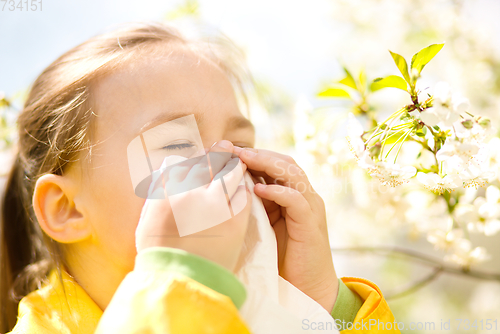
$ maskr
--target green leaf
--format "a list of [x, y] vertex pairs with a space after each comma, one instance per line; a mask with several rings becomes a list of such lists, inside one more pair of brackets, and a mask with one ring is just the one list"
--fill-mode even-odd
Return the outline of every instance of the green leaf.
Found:
[[389, 50], [389, 51], [395, 62], [398, 68], [406, 81], [407, 82], [410, 84], [411, 82], [408, 69], [407, 63], [405, 59], [400, 55]]
[[373, 92], [385, 88], [397, 88], [402, 90], [407, 91], [407, 84], [405, 80], [399, 76], [393, 75], [391, 75], [384, 78], [378, 78], [373, 81], [370, 86], [370, 90]]
[[358, 89], [356, 85], [356, 83], [353, 77], [346, 67], [343, 68], [346, 74], [346, 77], [338, 82], [342, 84], [357, 90]]
[[444, 43], [441, 44], [433, 44], [421, 50], [412, 57], [411, 66], [412, 70], [414, 68], [420, 73], [428, 62], [434, 58], [435, 55], [443, 48], [444, 44]]
[[350, 94], [344, 89], [343, 88], [339, 88], [331, 87], [332, 88], [327, 88], [327, 89], [317, 94], [319, 95], [316, 96], [321, 97], [325, 97], [344, 98], [350, 98]]

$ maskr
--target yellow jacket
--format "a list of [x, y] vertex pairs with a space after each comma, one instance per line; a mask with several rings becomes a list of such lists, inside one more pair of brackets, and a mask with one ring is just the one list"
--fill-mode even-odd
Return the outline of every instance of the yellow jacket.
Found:
[[[238, 312], [246, 297], [245, 287], [234, 275], [224, 268], [199, 256], [177, 249], [165, 247], [153, 247], [140, 252], [137, 256], [134, 270], [125, 277], [104, 313], [67, 272], [61, 270], [63, 283], [62, 285], [54, 269], [49, 276], [49, 282], [41, 288], [28, 294], [20, 301], [18, 320], [11, 334], [47, 334], [62, 333], [66, 334], [157, 333], [185, 334], [196, 333], [251, 333]], [[342, 321], [354, 323], [351, 329], [342, 330], [341, 333], [400, 333], [399, 330], [378, 330], [374, 322], [394, 323], [394, 318], [382, 294], [376, 285], [365, 279], [346, 277], [340, 281], [339, 294], [332, 313], [332, 320], [342, 326]], [[302, 321], [303, 329], [322, 329], [323, 324], [310, 323], [306, 321]]]

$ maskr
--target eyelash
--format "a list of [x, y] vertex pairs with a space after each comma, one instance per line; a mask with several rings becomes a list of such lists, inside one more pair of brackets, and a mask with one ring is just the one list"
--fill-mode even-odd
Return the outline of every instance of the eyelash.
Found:
[[[165, 146], [160, 149], [170, 150], [169, 151], [184, 149], [189, 148], [195, 146], [190, 143], [181, 143], [179, 144], [174, 144]], [[247, 148], [252, 147], [249, 145], [237, 143], [232, 143], [236, 146], [238, 146], [242, 148]]]
[[254, 146], [247, 144], [243, 143], [233, 142], [233, 145], [236, 146], [243, 148], [251, 148]]
[[170, 150], [170, 151], [174, 150], [178, 150], [188, 148], [195, 146], [190, 143], [181, 143], [179, 144], [174, 144], [165, 146], [160, 149]]

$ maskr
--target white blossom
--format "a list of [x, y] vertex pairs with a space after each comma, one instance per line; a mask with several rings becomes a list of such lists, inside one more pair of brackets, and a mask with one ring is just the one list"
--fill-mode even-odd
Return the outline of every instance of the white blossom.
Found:
[[472, 232], [484, 233], [486, 236], [490, 236], [494, 235], [500, 231], [500, 190], [494, 186], [489, 186], [486, 191], [486, 197], [477, 197], [472, 204], [459, 204], [455, 210], [457, 221], [467, 225], [468, 230]]
[[464, 183], [464, 187], [473, 187], [475, 188], [480, 187], [484, 187], [489, 180], [495, 177], [496, 173], [492, 171], [481, 169], [483, 168], [472, 165], [470, 165], [458, 174]]
[[476, 121], [468, 120], [472, 122], [471, 128], [466, 128], [463, 124], [463, 120], [459, 120], [452, 125], [455, 131], [456, 137], [462, 140], [467, 143], [480, 144], [493, 133], [494, 130], [491, 125], [484, 127], [478, 124]]
[[465, 268], [469, 268], [472, 264], [476, 263], [483, 262], [491, 258], [484, 247], [478, 247], [472, 248], [471, 242], [465, 239], [464, 241], [459, 243], [453, 250], [454, 251], [452, 254], [446, 255], [444, 259], [448, 261], [454, 262]]
[[420, 113], [420, 118], [426, 125], [433, 126], [438, 125], [443, 125], [447, 127], [451, 127], [455, 121], [456, 122], [459, 118], [459, 115], [452, 110], [442, 107], [433, 107], [424, 111]]
[[496, 137], [493, 137], [486, 145], [486, 149], [484, 150], [485, 156], [483, 164], [485, 168], [492, 171], [497, 171], [497, 174], [500, 168], [500, 138]]
[[442, 177], [435, 173], [429, 173], [417, 172], [417, 180], [424, 185], [425, 188], [428, 189], [437, 194], [441, 194], [447, 191], [450, 192], [454, 189], [462, 186], [462, 181], [458, 175], [459, 174], [449, 174], [443, 177]]
[[475, 144], [466, 143], [462, 143], [458, 141], [454, 140], [447, 139], [445, 143], [436, 154], [437, 161], [444, 161], [455, 156], [459, 158], [464, 162], [469, 162], [479, 151], [479, 146]]
[[424, 232], [426, 233], [435, 229], [448, 230], [452, 223], [452, 220], [448, 212], [448, 208], [446, 202], [442, 196], [437, 196], [434, 194], [421, 188], [416, 188], [416, 189], [405, 194], [406, 200], [410, 203], [410, 207], [405, 211], [405, 220], [413, 225], [414, 232], [420, 233]]
[[427, 237], [427, 241], [434, 245], [436, 249], [448, 250], [453, 248], [460, 247], [459, 244], [464, 242], [466, 239], [463, 238], [463, 230], [456, 228], [448, 231], [445, 231], [440, 229], [436, 229], [428, 233]]
[[460, 119], [460, 114], [462, 114], [469, 109], [469, 103], [468, 99], [452, 93], [449, 85], [444, 82], [438, 82], [435, 87], [433, 97], [433, 106], [420, 113], [420, 118], [426, 125], [433, 126], [438, 125], [446, 127], [452, 127], [453, 124]]
[[368, 168], [368, 171], [372, 177], [376, 177], [381, 181], [383, 185], [388, 185], [394, 187], [402, 184], [407, 182], [409, 178], [413, 177], [416, 173], [416, 168], [412, 166], [406, 166], [402, 167], [398, 164], [394, 164], [385, 162], [377, 162], [374, 167]]
[[368, 151], [364, 151], [358, 159], [357, 162], [359, 167], [366, 169], [370, 172], [374, 172], [377, 168], [377, 167], [375, 163], [371, 157]]
[[468, 110], [470, 106], [469, 100], [468, 99], [457, 94], [453, 94], [451, 88], [447, 82], [439, 82], [435, 85], [433, 94], [434, 100], [434, 108], [443, 108], [451, 110], [459, 114], [461, 114]]

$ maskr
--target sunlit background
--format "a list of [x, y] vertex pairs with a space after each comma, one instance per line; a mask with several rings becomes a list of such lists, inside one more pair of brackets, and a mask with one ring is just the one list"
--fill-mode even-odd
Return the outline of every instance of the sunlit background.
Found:
[[[478, 278], [443, 260], [445, 254], [426, 240], [433, 226], [442, 224], [439, 204], [424, 196], [409, 199], [402, 191], [380, 186], [354, 165], [345, 140], [345, 120], [353, 104], [345, 99], [323, 99], [316, 96], [325, 87], [344, 76], [343, 65], [357, 77], [363, 71], [370, 80], [398, 72], [388, 50], [397, 52], [408, 58], [429, 44], [446, 42], [445, 47], [425, 69], [422, 82], [430, 86], [439, 81], [447, 81], [454, 90], [468, 97], [474, 113], [490, 117], [495, 127], [500, 127], [500, 1], [494, 0], [322, 0], [296, 1], [255, 0], [250, 2], [222, 0], [178, 1], [64, 1], [44, 0], [42, 12], [0, 11], [0, 93], [13, 103], [13, 108], [2, 108], [0, 171], [5, 179], [12, 152], [12, 125], [26, 90], [40, 72], [63, 52], [113, 25], [128, 21], [155, 20], [170, 22], [189, 30], [193, 23], [219, 29], [245, 50], [248, 64], [256, 80], [258, 97], [251, 113], [258, 135], [258, 146], [290, 153], [306, 170], [314, 186], [324, 198], [327, 205], [329, 229], [337, 275], [365, 277], [377, 283], [386, 296], [397, 320], [404, 322], [436, 322], [436, 333], [450, 332], [438, 328], [450, 318], [455, 333], [494, 333], [481, 327], [456, 330], [457, 319], [478, 320], [496, 319], [500, 333], [500, 233], [490, 236], [471, 234], [472, 244], [486, 248], [490, 260], [471, 264], [471, 272], [496, 274], [496, 279]], [[389, 89], [373, 95], [369, 102], [378, 109], [381, 117], [408, 103], [405, 93]], [[438, 267], [440, 262], [452, 270], [433, 274]], [[415, 329], [415, 333], [431, 333]]]

